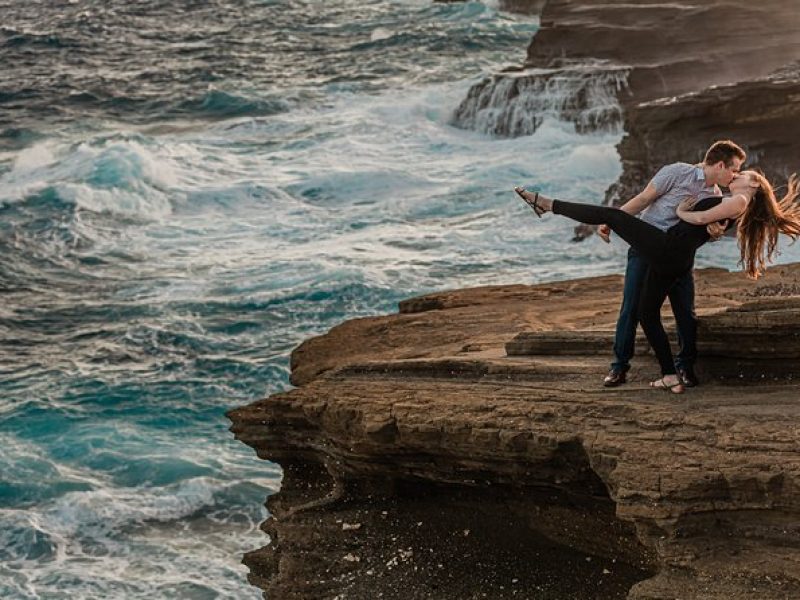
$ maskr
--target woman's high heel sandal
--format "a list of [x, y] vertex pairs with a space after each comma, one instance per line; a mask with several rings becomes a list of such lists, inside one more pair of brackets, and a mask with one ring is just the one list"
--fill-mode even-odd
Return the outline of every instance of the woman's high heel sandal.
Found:
[[662, 378], [652, 382], [650, 384], [651, 387], [676, 394], [680, 394], [684, 393], [685, 389], [683, 383], [679, 380], [674, 384], [668, 384], [663, 376]]
[[523, 188], [515, 188], [515, 190], [518, 194], [534, 211], [537, 217], [541, 218], [543, 214], [548, 211], [539, 206], [538, 201], [539, 196], [538, 192], [533, 192], [534, 196], [533, 200], [529, 199], [524, 195], [526, 190]]

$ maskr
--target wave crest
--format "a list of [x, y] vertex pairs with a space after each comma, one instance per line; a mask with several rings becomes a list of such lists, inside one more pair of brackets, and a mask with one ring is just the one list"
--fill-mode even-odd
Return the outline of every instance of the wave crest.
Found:
[[163, 218], [172, 212], [169, 191], [179, 182], [175, 166], [145, 139], [140, 137], [116, 138], [86, 142], [73, 147], [59, 146], [50, 141], [39, 143], [19, 153], [11, 170], [0, 179], [5, 193], [0, 198], [0, 205], [27, 201], [49, 190], [51, 198], [93, 212], [105, 212], [145, 218]]
[[258, 97], [248, 97], [244, 95], [239, 95], [216, 89], [211, 89], [199, 98], [184, 101], [177, 105], [175, 112], [215, 118], [228, 118], [248, 116], [267, 116], [287, 112], [290, 108], [289, 103], [284, 100]]

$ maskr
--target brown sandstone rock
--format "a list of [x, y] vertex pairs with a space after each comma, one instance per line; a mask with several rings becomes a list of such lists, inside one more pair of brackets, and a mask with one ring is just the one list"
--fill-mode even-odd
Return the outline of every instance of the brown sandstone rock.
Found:
[[762, 77], [800, 57], [800, 13], [795, 6], [782, 0], [710, 0], [700, 3], [685, 0], [667, 3], [648, 0], [615, 3], [604, 0], [549, 0], [542, 14], [542, 25], [529, 46], [526, 66], [556, 66], [565, 62], [604, 60], [630, 67], [629, 94], [621, 97], [625, 105], [704, 90], [716, 85], [723, 85]]
[[[772, 269], [758, 284], [719, 269], [698, 271], [697, 290], [704, 340], [704, 384], [678, 397], [646, 387], [657, 368], [649, 355], [637, 356], [630, 384], [609, 391], [599, 385], [608, 357], [593, 354], [614, 321], [622, 278], [606, 277], [534, 286], [504, 286], [435, 294], [403, 302], [400, 315], [353, 320], [303, 344], [293, 356], [293, 377], [301, 387], [230, 412], [236, 436], [285, 469], [282, 490], [269, 499], [271, 545], [247, 555], [252, 580], [271, 598], [477, 598], [784, 599], [800, 597], [800, 391], [796, 367], [800, 351], [800, 264]], [[534, 344], [510, 357], [503, 348], [516, 337], [563, 339], [558, 354]]]

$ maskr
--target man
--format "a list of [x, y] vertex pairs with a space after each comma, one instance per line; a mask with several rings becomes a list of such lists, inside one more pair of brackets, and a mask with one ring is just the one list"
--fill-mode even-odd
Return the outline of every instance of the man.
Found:
[[[685, 197], [692, 196], [698, 198], [721, 195], [718, 185], [727, 187], [736, 176], [746, 157], [744, 150], [730, 140], [715, 142], [708, 150], [701, 164], [674, 163], [661, 168], [643, 191], [619, 208], [632, 215], [641, 214], [641, 219], [665, 231], [678, 222], [676, 207]], [[622, 304], [616, 327], [614, 349], [615, 359], [603, 386], [612, 387], [625, 383], [634, 349], [638, 318], [639, 298], [648, 268], [648, 262], [631, 247], [629, 251], [625, 275]], [[676, 281], [668, 294], [676, 323], [680, 348], [675, 361], [677, 372], [686, 387], [697, 386], [699, 382], [694, 371], [696, 355], [696, 319], [694, 311], [694, 280], [691, 272]], [[712, 224], [707, 227], [713, 240], [724, 232], [724, 225]], [[597, 232], [604, 241], [609, 242], [611, 230], [607, 225], [601, 225]]]

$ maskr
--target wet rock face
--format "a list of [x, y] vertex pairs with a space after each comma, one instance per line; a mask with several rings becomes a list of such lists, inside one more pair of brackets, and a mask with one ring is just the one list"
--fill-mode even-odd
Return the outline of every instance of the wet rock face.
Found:
[[[286, 469], [279, 502], [268, 502], [273, 518], [264, 526], [273, 544], [244, 556], [251, 582], [263, 589], [267, 599], [423, 600], [460, 598], [467, 599], [569, 598], [573, 600], [623, 600], [631, 586], [654, 574], [631, 526], [617, 519], [607, 495], [581, 500], [560, 496], [555, 490], [517, 489], [507, 486], [457, 486], [414, 480], [370, 479], [354, 474], [337, 474], [342, 490], [332, 495], [330, 483], [319, 479], [312, 469]], [[588, 544], [572, 548], [563, 541], [587, 537], [605, 542], [594, 553]], [[306, 504], [299, 511], [289, 499], [300, 490], [305, 500], [312, 490], [321, 501]], [[542, 522], [548, 525], [548, 535], [541, 534]]]
[[534, 15], [540, 15], [547, 1], [548, 0], [500, 0], [499, 6], [501, 10], [505, 10], [511, 12]]
[[618, 3], [601, 0], [549, 0], [542, 16], [542, 27], [529, 46], [527, 66], [557, 65], [563, 60], [577, 61], [603, 59], [632, 67], [629, 82], [630, 96], [621, 100], [626, 104], [673, 96], [764, 76], [800, 56], [800, 12], [794, 4], [779, 0], [711, 0], [702, 2], [682, 1], [665, 3], [646, 0]]
[[786, 600], [800, 597], [800, 450], [798, 439], [800, 385], [796, 367], [800, 351], [800, 264], [771, 269], [756, 284], [737, 274], [710, 269], [697, 272], [696, 284], [702, 343], [698, 369], [704, 384], [678, 397], [648, 388], [647, 381], [657, 376], [657, 365], [648, 352], [637, 356], [625, 387], [601, 388], [621, 287], [621, 277], [603, 277], [534, 286], [508, 286], [441, 293], [402, 302], [400, 314], [351, 321], [303, 344], [293, 355], [293, 379], [299, 387], [231, 412], [235, 436], [284, 468], [283, 489], [268, 500], [270, 545], [246, 555], [251, 580], [271, 598], [409, 599], [506, 598]]
[[457, 126], [494, 135], [514, 137], [533, 134], [547, 116], [573, 123], [578, 132], [588, 132], [619, 129], [622, 122], [622, 111], [616, 95], [626, 86], [627, 69], [614, 66], [590, 65], [578, 65], [553, 69], [532, 69], [495, 75], [474, 86], [454, 113], [452, 121]]

